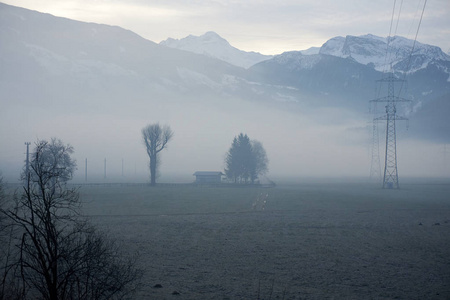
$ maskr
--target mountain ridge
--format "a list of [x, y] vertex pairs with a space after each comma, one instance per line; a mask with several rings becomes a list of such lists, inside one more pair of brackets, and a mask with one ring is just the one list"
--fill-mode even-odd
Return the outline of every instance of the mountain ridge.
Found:
[[159, 43], [161, 45], [169, 47], [192, 52], [220, 59], [229, 63], [240, 67], [247, 68], [261, 61], [274, 57], [269, 55], [264, 55], [257, 52], [247, 52], [233, 47], [229, 42], [213, 31], [209, 31], [200, 36], [190, 35], [181, 39], [177, 39], [169, 38]]
[[[172, 48], [149, 41], [130, 31], [114, 26], [76, 21], [0, 4], [0, 62], [3, 70], [0, 74], [1, 98], [6, 99], [16, 99], [24, 105], [38, 106], [44, 103], [59, 103], [55, 107], [69, 106], [73, 108], [77, 103], [98, 109], [106, 103], [120, 106], [121, 99], [156, 105], [170, 100], [173, 105], [179, 105], [181, 99], [195, 99], [199, 98], [222, 107], [230, 99], [289, 110], [307, 112], [329, 106], [356, 113], [366, 112], [368, 99], [374, 99], [375, 82], [384, 75], [369, 62], [364, 64], [355, 59], [352, 51], [362, 51], [367, 49], [358, 48], [355, 43], [361, 40], [371, 45], [378, 42], [375, 53], [382, 54], [383, 38], [367, 35], [357, 38], [336, 37], [327, 41], [318, 54], [314, 48], [310, 52], [300, 51], [290, 51], [259, 62], [246, 69], [231, 64], [215, 57]], [[450, 60], [429, 60], [424, 67], [408, 73], [399, 71], [397, 75], [405, 76], [410, 83], [403, 97], [413, 100], [419, 109], [424, 108], [437, 98], [441, 99], [450, 93], [449, 77]], [[218, 41], [227, 46], [228, 42], [210, 31], [206, 36], [213, 43]], [[329, 46], [335, 41], [334, 48]]]
[[[343, 58], [351, 57], [359, 63], [373, 67], [376, 71], [389, 71], [391, 63], [395, 72], [404, 72], [413, 73], [425, 67], [429, 64], [435, 61], [450, 61], [450, 56], [442, 51], [439, 47], [420, 43], [400, 36], [396, 36], [389, 38], [380, 37], [372, 34], [366, 34], [358, 36], [347, 35], [346, 37], [339, 36], [331, 38], [324, 43], [321, 47], [314, 47], [304, 50], [294, 50], [306, 55], [325, 54]], [[217, 58], [237, 66], [248, 68], [258, 63], [272, 58], [276, 56], [266, 56], [253, 52], [245, 52], [231, 46], [230, 43], [215, 32], [210, 31], [200, 36], [196, 36], [190, 35], [184, 38], [178, 40], [170, 38], [164, 41], [160, 42], [161, 45], [184, 50]], [[256, 54], [253, 59], [248, 59], [248, 55]], [[414, 44], [414, 52], [410, 52]], [[233, 50], [233, 54], [229, 53]]]

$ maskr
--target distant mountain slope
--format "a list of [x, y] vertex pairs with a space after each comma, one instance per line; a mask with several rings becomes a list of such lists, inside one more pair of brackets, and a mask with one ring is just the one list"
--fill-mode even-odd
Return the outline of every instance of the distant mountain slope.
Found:
[[[287, 52], [276, 56], [272, 59], [256, 64], [248, 70], [248, 75], [252, 81], [261, 82], [267, 85], [290, 87], [299, 92], [296, 96], [303, 103], [317, 107], [324, 106], [345, 107], [351, 110], [368, 111], [369, 101], [386, 95], [388, 87], [375, 83], [385, 75], [374, 68], [372, 64], [362, 64], [350, 56], [344, 57], [337, 56], [341, 52], [333, 52], [328, 48], [330, 54], [303, 55], [300, 51]], [[439, 111], [438, 107], [444, 108], [450, 104], [450, 82], [448, 72], [450, 68], [450, 61], [442, 60], [430, 60], [428, 65], [407, 74], [396, 72], [397, 76], [407, 81], [400, 87], [397, 86], [395, 91], [396, 95], [412, 100], [414, 109], [410, 112], [410, 108], [403, 106], [399, 107], [399, 114], [407, 114], [412, 118], [418, 117], [419, 123], [431, 119], [432, 113]], [[413, 132], [422, 138], [450, 142], [450, 135], [444, 136], [443, 131], [450, 131], [450, 119], [439, 112], [435, 120], [424, 125], [423, 129]]]
[[188, 51], [212, 57], [214, 57], [227, 62], [233, 65], [247, 68], [257, 63], [271, 58], [272, 56], [262, 54], [254, 52], [246, 52], [238, 49], [230, 45], [229, 42], [224, 39], [214, 32], [210, 31], [200, 36], [196, 36], [190, 35], [184, 38], [177, 40], [179, 39], [168, 38], [167, 40], [160, 42], [160, 44], [169, 47]]
[[450, 143], [449, 139], [450, 125], [448, 113], [450, 112], [450, 93], [437, 98], [432, 101], [423, 103], [419, 102], [420, 108], [417, 109], [417, 113], [413, 114], [410, 120], [410, 132], [417, 136], [425, 137], [427, 139], [439, 143]]
[[26, 90], [31, 91], [37, 96], [40, 90], [43, 94], [65, 92], [82, 89], [85, 93], [103, 91], [111, 92], [121, 90], [125, 93], [130, 89], [140, 90], [144, 89], [148, 92], [184, 92], [191, 89], [195, 89], [197, 85], [214, 89], [222, 84], [225, 75], [237, 76], [242, 70], [219, 60], [161, 46], [125, 29], [115, 26], [81, 22], [28, 10], [0, 3], [0, 60], [2, 67], [0, 77], [3, 86], [9, 82], [13, 86], [18, 87], [26, 83], [36, 87]]
[[314, 55], [304, 55], [298, 51], [292, 51], [276, 56], [272, 59], [258, 64], [249, 69], [252, 80], [259, 81], [269, 84], [290, 86], [299, 90], [308, 95], [310, 99], [314, 99], [315, 105], [329, 105], [334, 106], [347, 107], [358, 110], [365, 109], [362, 107], [368, 105], [362, 100], [369, 95], [368, 90], [373, 91], [376, 80], [380, 78], [381, 73], [368, 66], [360, 64], [353, 60], [348, 58], [342, 58], [329, 55], [318, 54]]
[[[0, 3], [0, 98], [3, 108], [16, 105], [37, 108], [50, 107], [49, 111], [58, 110], [82, 111], [89, 109], [101, 111], [111, 106], [136, 113], [136, 105], [149, 104], [156, 108], [169, 100], [182, 111], [195, 102], [201, 107], [205, 103], [213, 103], [222, 109], [228, 109], [234, 113], [240, 109], [227, 107], [230, 100], [251, 102], [259, 106], [269, 105], [273, 107], [310, 114], [316, 109], [330, 106], [356, 114], [364, 114], [367, 110], [369, 100], [376, 97], [376, 81], [384, 75], [377, 69], [386, 45], [382, 38], [371, 36], [339, 38], [333, 38], [323, 45], [318, 54], [316, 50], [287, 52], [269, 59], [260, 55], [258, 59], [266, 59], [247, 69], [235, 66], [218, 58], [156, 44], [120, 27], [74, 21]], [[409, 84], [402, 89], [403, 97], [414, 100], [416, 114], [439, 98], [431, 111], [437, 111], [450, 94], [450, 83], [449, 78], [450, 62], [438, 47], [419, 44], [415, 61], [421, 67], [405, 74]], [[222, 50], [226, 53], [234, 48], [214, 33], [203, 35], [205, 45], [210, 41], [213, 49]], [[401, 55], [396, 64], [397, 75], [402, 76], [401, 67], [405, 62]], [[392, 45], [404, 45], [410, 43], [400, 38], [392, 40]], [[444, 124], [450, 129], [450, 122], [448, 118], [435, 123]], [[396, 46], [400, 53], [407, 53], [407, 47]], [[240, 51], [236, 57], [243, 57]]]
[[319, 54], [320, 48], [322, 47], [311, 47], [305, 50], [301, 50], [300, 52], [305, 55], [308, 55]]
[[406, 87], [402, 88], [403, 96], [419, 101], [426, 101], [450, 93], [450, 57], [438, 47], [416, 42], [412, 54], [411, 53], [414, 41], [398, 36], [393, 37], [389, 43], [389, 52], [387, 56], [387, 39], [368, 34], [363, 36], [336, 37], [329, 40], [319, 49], [318, 54], [314, 54], [314, 49], [310, 51], [299, 51], [287, 52], [253, 66], [249, 71], [252, 76], [267, 83], [291, 85], [302, 90], [308, 90], [317, 94], [333, 95], [334, 98], [350, 97], [354, 95], [365, 95], [372, 84], [368, 80], [381, 79], [383, 71], [389, 71], [388, 63], [392, 62], [393, 72], [402, 79], [406, 79], [409, 83]]

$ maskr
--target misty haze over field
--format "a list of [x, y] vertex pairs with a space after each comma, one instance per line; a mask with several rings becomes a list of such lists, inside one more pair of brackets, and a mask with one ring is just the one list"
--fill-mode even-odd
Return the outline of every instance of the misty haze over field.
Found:
[[[450, 48], [450, 4], [449, 0], [421, 1], [290, 0], [284, 1], [180, 1], [0, 0], [0, 33], [0, 274], [0, 300], [13, 299], [266, 299], [450, 299]], [[26, 160], [27, 144], [32, 158]]]
[[[213, 32], [178, 40], [170, 39], [158, 44], [120, 27], [80, 22], [11, 6], [0, 3], [0, 140], [0, 170], [9, 182], [17, 180], [25, 158], [25, 143], [57, 137], [74, 146], [78, 169], [75, 180], [84, 182], [85, 158], [88, 162], [88, 179], [94, 181], [103, 181], [105, 158], [107, 169], [107, 181], [148, 181], [148, 160], [140, 130], [149, 123], [169, 124], [175, 134], [166, 151], [162, 152], [161, 181], [191, 182], [195, 171], [223, 171], [226, 152], [235, 136], [242, 132], [264, 144], [269, 160], [269, 178], [294, 177], [363, 177], [369, 174], [373, 114], [369, 114], [369, 100], [385, 96], [388, 90], [375, 81], [383, 77], [387, 39], [373, 35], [332, 37], [319, 48], [302, 51], [293, 51], [271, 56], [241, 51]], [[401, 88], [402, 97], [412, 100], [412, 105], [399, 108], [410, 120], [408, 130], [405, 122], [397, 122], [399, 176], [432, 177], [450, 177], [450, 134], [450, 57], [438, 47], [417, 42], [410, 60], [413, 41], [396, 35], [390, 42], [393, 50], [393, 69], [396, 75], [407, 79], [408, 84]], [[380, 125], [380, 153], [383, 162], [384, 127]], [[381, 104], [377, 114], [384, 114]]]

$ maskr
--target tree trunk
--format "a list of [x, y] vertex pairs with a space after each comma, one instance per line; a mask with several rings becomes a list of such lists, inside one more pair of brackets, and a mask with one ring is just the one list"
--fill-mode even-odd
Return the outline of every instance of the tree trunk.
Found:
[[156, 154], [150, 157], [150, 164], [151, 182], [151, 186], [155, 186], [156, 184], [156, 172], [157, 158]]

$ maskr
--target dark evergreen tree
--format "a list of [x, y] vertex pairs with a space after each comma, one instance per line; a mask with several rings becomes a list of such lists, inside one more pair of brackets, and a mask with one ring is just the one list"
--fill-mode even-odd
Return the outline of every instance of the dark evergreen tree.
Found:
[[241, 133], [236, 137], [234, 138], [231, 146], [226, 155], [225, 162], [226, 166], [225, 171], [226, 176], [235, 183], [248, 183], [250, 180], [253, 184], [258, 177], [258, 175], [265, 173], [267, 170], [267, 157], [265, 151], [260, 142], [256, 141], [251, 141], [249, 137], [245, 134]]
[[239, 152], [239, 158], [241, 169], [241, 179], [244, 183], [248, 183], [251, 180], [252, 176], [255, 172], [256, 166], [256, 162], [251, 143], [249, 138], [246, 134], [244, 135], [241, 133], [238, 137], [239, 147], [240, 151]]
[[240, 175], [238, 160], [239, 145], [237, 137], [235, 137], [229, 150], [226, 155], [225, 163], [226, 163], [225, 173], [227, 177], [229, 179], [234, 181], [236, 184]]

